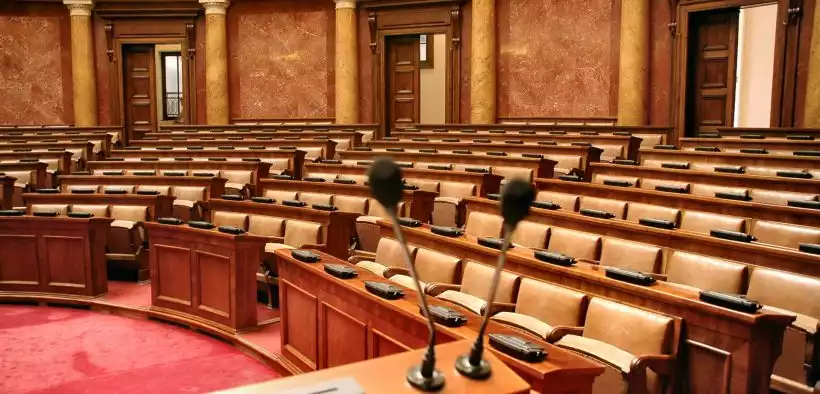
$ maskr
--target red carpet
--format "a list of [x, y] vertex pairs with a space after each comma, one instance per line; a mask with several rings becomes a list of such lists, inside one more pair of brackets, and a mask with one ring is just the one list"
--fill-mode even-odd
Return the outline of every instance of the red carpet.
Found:
[[275, 372], [231, 346], [209, 337], [167, 324], [75, 309], [0, 305], [0, 393], [172, 393], [176, 392], [195, 393], [224, 389], [272, 379], [278, 376]]

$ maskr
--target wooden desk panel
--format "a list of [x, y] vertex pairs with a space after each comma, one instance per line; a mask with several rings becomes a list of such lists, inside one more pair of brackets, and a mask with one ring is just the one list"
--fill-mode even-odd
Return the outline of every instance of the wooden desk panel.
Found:
[[803, 128], [781, 127], [764, 127], [760, 128], [754, 127], [740, 127], [736, 128], [732, 127], [719, 127], [717, 130], [720, 135], [729, 136], [739, 136], [745, 134], [760, 134], [769, 137], [779, 137], [784, 138], [789, 135], [812, 135], [820, 139], [820, 129], [816, 128]]
[[[154, 170], [158, 171], [163, 170], [213, 170], [217, 171], [221, 170], [232, 171], [252, 171], [252, 180], [254, 185], [258, 184], [260, 179], [265, 179], [269, 177], [271, 164], [264, 162], [224, 161], [192, 160], [194, 161], [111, 161], [95, 161], [86, 163], [89, 171], [100, 170]], [[301, 154], [294, 156], [290, 162], [292, 166], [300, 163], [304, 156], [304, 152], [296, 151]], [[298, 167], [299, 175], [301, 175], [301, 167]]]
[[148, 206], [148, 221], [153, 221], [160, 217], [172, 217], [174, 196], [156, 196], [129, 194], [122, 195], [110, 194], [52, 194], [24, 193], [23, 198], [25, 203], [30, 211], [31, 205], [38, 204], [66, 204], [70, 205], [79, 204], [102, 205]]
[[107, 175], [66, 175], [58, 178], [63, 188], [62, 192], [65, 194], [71, 194], [67, 186], [96, 185], [129, 185], [140, 186], [144, 185], [159, 186], [182, 186], [205, 187], [205, 199], [219, 198], [224, 194], [226, 179], [217, 177], [209, 177], [187, 176], [182, 177], [172, 176], [157, 176]]
[[[257, 173], [259, 178], [268, 178], [270, 169], [270, 163], [261, 162], [219, 161], [210, 161], [209, 158], [244, 159], [289, 159], [288, 173], [296, 179], [301, 179], [304, 162], [305, 152], [300, 150], [250, 150], [246, 151], [226, 150], [204, 150], [200, 151], [178, 150], [165, 151], [159, 150], [148, 151], [134, 150], [112, 150], [111, 158], [136, 159], [148, 158], [171, 159], [181, 157], [191, 157], [194, 161], [118, 161], [112, 160], [101, 162], [93, 162], [95, 166], [90, 168], [122, 168], [123, 163], [128, 163], [126, 168], [165, 169], [201, 169], [220, 168], [228, 163], [242, 163], [259, 166]], [[120, 163], [120, 166], [107, 167], [110, 164], [96, 164], [98, 163]], [[130, 166], [136, 162], [138, 166]]]
[[[307, 119], [301, 120], [289, 118], [282, 119], [233, 119], [237, 123], [232, 124], [218, 125], [164, 125], [159, 128], [160, 131], [174, 131], [195, 130], [199, 131], [222, 130], [255, 130], [259, 129], [272, 130], [302, 130], [306, 131], [313, 130], [342, 131], [351, 130], [376, 131], [379, 124], [341, 124], [333, 123], [332, 118], [326, 121], [322, 120], [317, 123], [316, 121]], [[251, 124], [239, 124], [240, 120], [243, 123], [253, 123]]]
[[229, 139], [232, 137], [241, 137], [245, 140], [250, 141], [268, 141], [268, 138], [283, 139], [291, 141], [322, 139], [326, 138], [334, 141], [347, 140], [350, 146], [361, 146], [363, 133], [352, 132], [332, 131], [321, 132], [312, 130], [296, 131], [287, 131], [266, 129], [254, 131], [250, 130], [242, 132], [234, 130], [226, 132], [222, 131], [216, 132], [209, 130], [194, 131], [188, 130], [184, 132], [156, 132], [145, 135], [143, 140], [147, 137], [153, 137], [162, 140], [186, 140], [193, 143], [210, 140], [221, 141], [239, 141], [235, 139]]
[[750, 154], [715, 152], [705, 152], [655, 149], [640, 149], [639, 155], [641, 164], [644, 160], [654, 160], [674, 162], [683, 162], [713, 164], [721, 164], [745, 166], [752, 166], [782, 168], [815, 169], [820, 169], [820, 157], [793, 156], [762, 154]]
[[[73, 154], [71, 152], [60, 150], [62, 151], [42, 152], [0, 152], [0, 161], [11, 161], [18, 162], [22, 159], [56, 160], [59, 162], [56, 170], [63, 174], [70, 174], [72, 169], [71, 163]], [[10, 164], [15, 164], [13, 163], [3, 163], [3, 165]]]
[[[603, 270], [581, 266], [567, 268], [538, 261], [533, 256], [532, 250], [519, 247], [510, 250], [505, 269], [519, 274], [577, 289], [588, 294], [600, 296], [683, 319], [685, 324], [685, 351], [678, 353], [685, 357], [682, 379], [687, 393], [768, 393], [769, 380], [774, 364], [781, 351], [783, 334], [787, 326], [794, 320], [794, 316], [765, 311], [754, 314], [746, 314], [700, 302], [697, 291], [664, 282], [648, 287], [639, 286], [607, 278]], [[451, 238], [435, 235], [426, 226], [419, 228], [404, 228], [408, 243], [465, 259], [493, 266], [497, 263], [498, 250], [480, 246], [474, 237], [466, 236]], [[381, 221], [382, 236], [394, 237], [392, 228], [387, 221]]]
[[[283, 355], [306, 371], [323, 369], [382, 356], [407, 349], [419, 349], [426, 346], [428, 333], [425, 320], [419, 312], [419, 295], [407, 288], [405, 298], [388, 302], [364, 290], [364, 281], [371, 280], [383, 282], [387, 280], [359, 268], [359, 277], [351, 280], [341, 280], [324, 272], [323, 265], [329, 263], [353, 266], [323, 253], [321, 262], [314, 264], [305, 264], [292, 258], [289, 251], [276, 251], [276, 257], [280, 275], [280, 294], [283, 328], [282, 343]], [[527, 338], [546, 348], [549, 354], [545, 361], [538, 363], [528, 363], [517, 360], [496, 351], [486, 343], [486, 348], [527, 381], [535, 390], [550, 393], [588, 393], [595, 377], [602, 373], [602, 367], [595, 362], [534, 338]], [[460, 311], [469, 320], [465, 326], [454, 328], [437, 326], [437, 342], [442, 343], [475, 338], [480, 322], [480, 317], [452, 304], [428, 297], [432, 305], [443, 305]], [[506, 333], [522, 336], [521, 331], [490, 321], [487, 333]], [[439, 368], [444, 369], [453, 367], [439, 364]]]
[[75, 219], [69, 218], [23, 217], [0, 217], [0, 291], [65, 294], [93, 297], [107, 293], [105, 245], [112, 220], [105, 218]]
[[267, 239], [251, 235], [231, 235], [212, 230], [191, 228], [186, 225], [175, 226], [156, 223], [145, 223], [146, 229], [150, 234], [150, 263], [152, 298], [152, 309], [185, 315], [195, 320], [202, 319], [212, 322], [220, 329], [232, 332], [257, 326], [256, 299], [256, 274]]
[[16, 178], [11, 177], [7, 176], [0, 176], [0, 209], [7, 210], [12, 209], [13, 205], [14, 185]]
[[24, 141], [25, 144], [33, 143], [37, 144], [42, 143], [60, 143], [93, 142], [98, 142], [100, 146], [99, 151], [105, 154], [111, 151], [113, 135], [104, 132], [96, 133], [60, 134], [42, 134], [46, 132], [39, 132], [35, 134], [27, 134], [14, 136], [0, 135], [0, 144], [8, 144], [14, 141]]
[[[275, 149], [286, 146], [293, 146], [297, 148], [322, 148], [326, 159], [335, 157], [336, 142], [332, 140], [295, 140], [273, 139], [271, 140], [234, 140], [228, 141], [206, 140], [191, 141], [179, 140], [136, 140], [131, 142], [130, 146], [149, 148], [153, 148], [165, 146], [178, 148], [194, 146], [198, 146], [216, 148], [220, 146], [246, 147], [259, 146], [263, 146], [269, 149]], [[215, 150], [219, 157], [223, 151]], [[151, 151], [143, 148], [143, 151], [149, 152]], [[251, 152], [258, 152], [255, 149]]]
[[[32, 142], [27, 143], [13, 144], [0, 144], [0, 151], [7, 153], [19, 153], [13, 150], [26, 149], [31, 149], [35, 154], [46, 153], [49, 149], [74, 150], [78, 150], [82, 149], [82, 157], [74, 157], [71, 159], [84, 162], [92, 160], [96, 158], [92, 142], [58, 142], [54, 143]], [[44, 151], [45, 152], [35, 152], [39, 150]]]
[[790, 152], [803, 150], [810, 151], [816, 151], [820, 150], [820, 141], [814, 140], [805, 141], [801, 140], [771, 139], [752, 139], [730, 138], [681, 138], [679, 146], [688, 148], [701, 147], [717, 147], [722, 150], [729, 149], [737, 150], [742, 149], [765, 149], [771, 151], [786, 151]]

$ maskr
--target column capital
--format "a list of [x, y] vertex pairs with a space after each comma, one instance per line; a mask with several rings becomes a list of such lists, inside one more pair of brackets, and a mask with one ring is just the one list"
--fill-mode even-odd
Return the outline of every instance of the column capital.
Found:
[[70, 12], [70, 16], [91, 16], [94, 5], [94, 0], [63, 0], [63, 4], [66, 5]]
[[336, 5], [335, 9], [355, 9], [356, 7], [356, 0], [334, 0]]
[[227, 9], [230, 5], [230, 0], [198, 0], [205, 10], [205, 14], [226, 14]]

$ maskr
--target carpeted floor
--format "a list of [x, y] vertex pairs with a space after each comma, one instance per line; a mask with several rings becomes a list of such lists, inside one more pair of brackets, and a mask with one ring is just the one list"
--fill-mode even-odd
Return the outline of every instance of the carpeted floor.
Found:
[[26, 306], [0, 305], [0, 393], [163, 393], [197, 393], [239, 386], [272, 379], [278, 376], [275, 372], [231, 346], [215, 339], [180, 328], [162, 323], [73, 309]]

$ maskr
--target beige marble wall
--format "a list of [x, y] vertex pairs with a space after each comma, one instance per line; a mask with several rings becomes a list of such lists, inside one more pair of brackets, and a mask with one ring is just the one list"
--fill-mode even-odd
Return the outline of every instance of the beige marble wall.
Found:
[[336, 0], [336, 16], [335, 69], [335, 99], [336, 123], [353, 124], [358, 123], [359, 117], [359, 96], [358, 71], [356, 2], [349, 0]]
[[496, 49], [495, 0], [472, 0], [472, 22], [471, 26], [472, 48], [470, 54], [470, 73], [471, 113], [470, 122], [478, 124], [487, 123], [494, 123], [496, 119], [497, 88], [496, 71], [497, 62], [496, 57]]
[[809, 70], [807, 80], [805, 106], [803, 127], [814, 128], [820, 128], [820, 1], [816, 1], [812, 24], [812, 37], [809, 62]]
[[622, 0], [621, 9], [620, 52], [618, 94], [618, 123], [624, 125], [647, 125], [649, 66], [649, 34], [650, 0]]
[[208, 124], [230, 124], [230, 114], [228, 80], [228, 49], [226, 19], [226, 10], [230, 3], [226, 0], [220, 1], [199, 0], [205, 8], [205, 60], [206, 118]]

